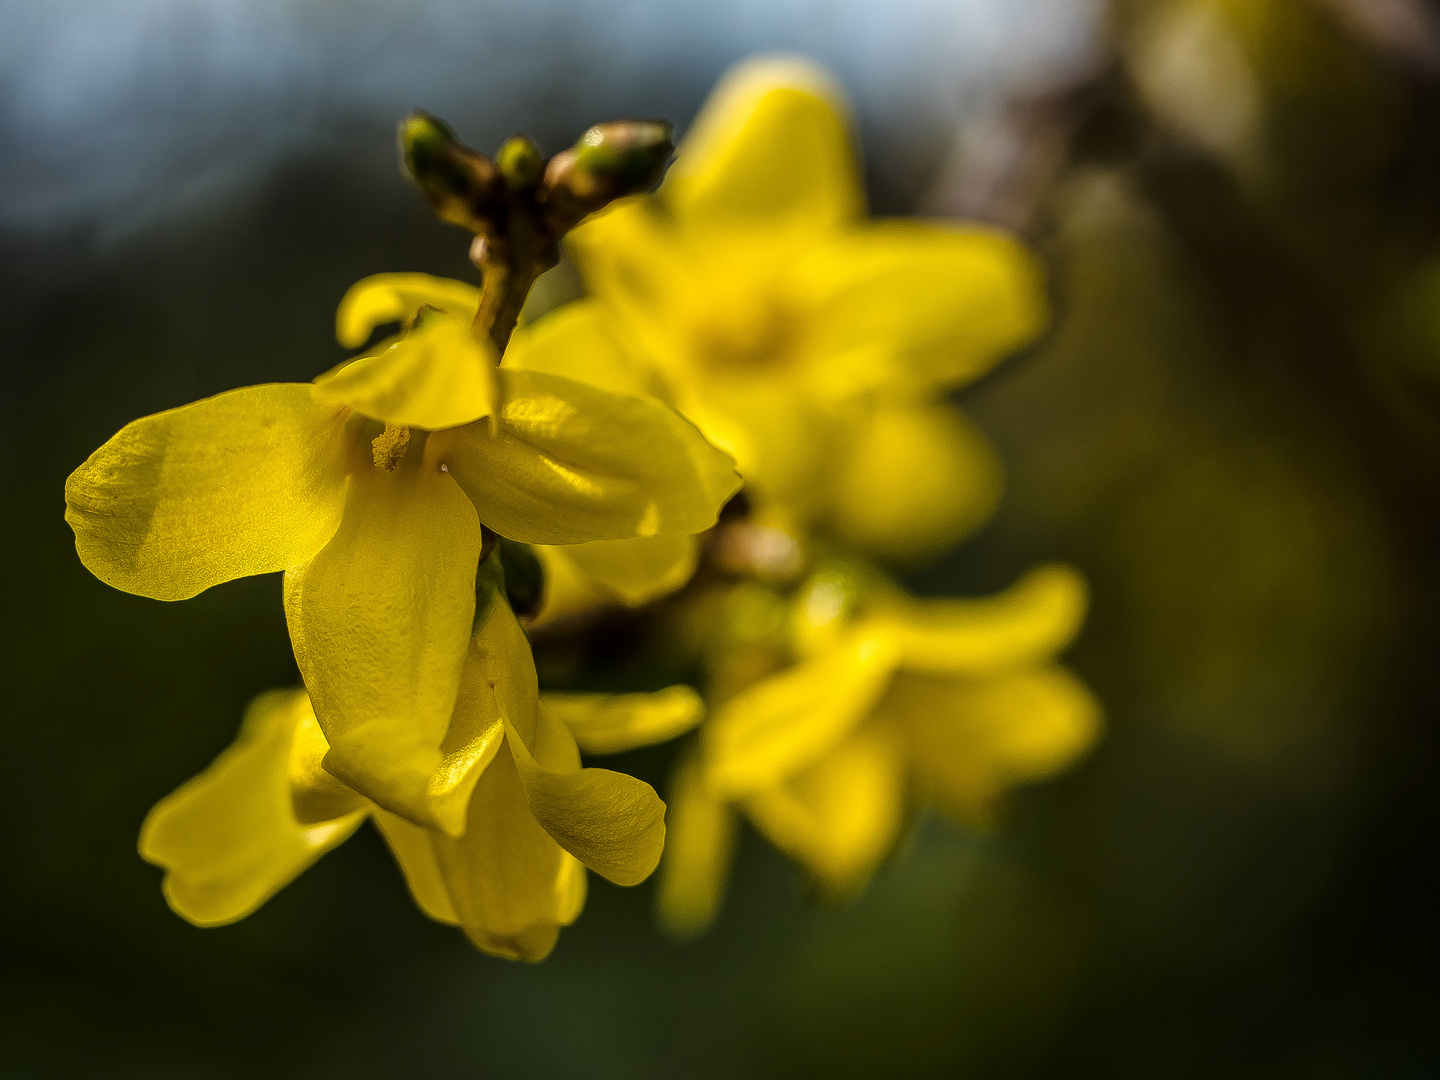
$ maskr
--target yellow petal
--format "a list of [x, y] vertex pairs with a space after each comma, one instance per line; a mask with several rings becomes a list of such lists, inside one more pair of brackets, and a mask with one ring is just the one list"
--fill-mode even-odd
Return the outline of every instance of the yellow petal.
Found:
[[854, 389], [873, 387], [902, 391], [956, 386], [978, 377], [1039, 333], [1048, 318], [1043, 273], [1037, 259], [1009, 234], [983, 227], [895, 221], [859, 228], [812, 249], [788, 271], [783, 289], [789, 303], [805, 313], [809, 332], [805, 346], [819, 378]]
[[548, 373], [591, 385], [613, 393], [666, 400], [668, 396], [665, 386], [652, 369], [637, 362], [620, 344], [606, 308], [594, 300], [584, 299], [565, 304], [531, 324], [516, 329], [506, 350], [504, 364], [507, 368]]
[[609, 596], [585, 575], [568, 556], [569, 547], [538, 545], [532, 548], [542, 566], [543, 582], [541, 608], [530, 624], [532, 629], [543, 627], [578, 616], [613, 603], [613, 598]]
[[812, 763], [857, 727], [871, 713], [893, 676], [899, 651], [888, 633], [857, 629], [829, 651], [755, 683], [719, 706], [701, 732], [709, 784], [721, 795], [738, 797], [776, 784]]
[[667, 741], [695, 727], [704, 716], [704, 703], [696, 692], [688, 686], [677, 685], [652, 693], [614, 694], [546, 694], [542, 700], [570, 730], [581, 750], [588, 754], [611, 754]]
[[822, 68], [794, 57], [766, 57], [736, 65], [721, 79], [681, 146], [660, 193], [683, 219], [724, 227], [747, 226], [822, 232], [863, 213], [863, 196], [842, 95]]
[[307, 825], [329, 821], [369, 807], [368, 801], [323, 768], [323, 761], [330, 748], [311, 707], [307, 695], [304, 707], [295, 723], [292, 738], [289, 768], [292, 813], [298, 822]]
[[778, 786], [757, 791], [745, 801], [745, 809], [757, 828], [777, 847], [806, 867], [832, 895], [843, 895], [863, 886], [893, 845], [904, 815], [904, 763], [897, 740], [887, 730], [871, 725], [854, 734], [804, 772]]
[[719, 910], [732, 863], [736, 828], [735, 814], [728, 803], [714, 795], [706, 786], [697, 756], [693, 752], [682, 756], [671, 781], [667, 814], [667, 843], [660, 868], [657, 892], [657, 915], [662, 928], [673, 936], [684, 938], [700, 934], [712, 925]]
[[665, 842], [664, 804], [649, 785], [629, 775], [598, 768], [579, 768], [579, 751], [567, 727], [547, 708], [541, 706], [534, 746], [529, 748], [513, 725], [507, 729], [507, 745], [512, 750], [532, 815], [557, 842], [587, 866], [619, 885], [636, 885], [656, 869]]
[[397, 861], [417, 906], [431, 919], [451, 925], [458, 925], [460, 920], [449, 897], [431, 842], [430, 832], [386, 811], [377, 809], [373, 813], [374, 821]]
[[951, 814], [964, 818], [980, 816], [1003, 790], [1011, 785], [1047, 777], [1067, 766], [1096, 741], [1102, 720], [1099, 706], [1083, 683], [1062, 667], [1051, 666], [1002, 674], [992, 678], [966, 680], [905, 675], [898, 679], [884, 706], [887, 715], [895, 717], [910, 740], [910, 758], [918, 782], [932, 799]]
[[560, 928], [576, 918], [584, 898], [584, 868], [540, 826], [530, 812], [510, 749], [503, 747], [480, 777], [470, 798], [468, 824], [464, 835], [456, 839], [432, 830], [429, 835], [442, 878], [458, 919], [469, 938], [483, 951], [513, 959], [540, 961], [552, 950]]
[[589, 582], [627, 606], [638, 606], [680, 588], [690, 579], [698, 562], [698, 540], [691, 535], [666, 534], [657, 536], [595, 542], [568, 546], [560, 550]]
[[850, 428], [850, 435], [833, 477], [832, 526], [844, 540], [881, 556], [899, 561], [915, 561], [941, 553], [971, 533], [989, 518], [998, 503], [1003, 480], [998, 456], [984, 435], [953, 408], [944, 403], [931, 405], [882, 407], [870, 411]]
[[167, 600], [186, 599], [221, 581], [298, 566], [319, 550], [336, 530], [345, 498], [345, 464], [342, 446], [343, 410], [319, 399], [308, 384], [272, 384], [236, 390], [135, 421], [124, 428], [74, 471], [66, 482], [67, 520], [74, 531], [81, 562], [103, 581], [125, 591]]
[[505, 402], [497, 432], [477, 423], [431, 436], [431, 446], [473, 501], [484, 524], [505, 537], [534, 544], [568, 544], [641, 535], [698, 533], [713, 524], [722, 505], [740, 485], [729, 458], [709, 445], [695, 428], [672, 410], [652, 401], [612, 394], [574, 381], [537, 372], [501, 370]]
[[[709, 296], [701, 284], [708, 278], [704, 253], [690, 250], [675, 222], [662, 212], [657, 201], [648, 197], [619, 200], [569, 233], [565, 240], [587, 289], [596, 300], [568, 306], [586, 308], [592, 314], [575, 316], [576, 322], [564, 328], [578, 338], [597, 323], [616, 335], [612, 340], [646, 365], [674, 379], [684, 371], [691, 332], [691, 311], [697, 293]], [[593, 341], [580, 350], [582, 356], [606, 355]], [[540, 369], [590, 382], [589, 376], [547, 367]], [[552, 353], [560, 364], [560, 349]], [[619, 389], [599, 381], [606, 389]], [[611, 367], [602, 362], [602, 371]]]
[[883, 627], [898, 641], [904, 669], [927, 674], [976, 675], [1049, 659], [1065, 647], [1077, 633], [1085, 613], [1088, 595], [1083, 577], [1071, 567], [1051, 565], [1032, 570], [1009, 589], [991, 598], [970, 600], [918, 600], [900, 597], [871, 623]]
[[701, 429], [708, 441], [733, 457], [750, 493], [783, 505], [790, 514], [803, 520], [820, 510], [829, 494], [834, 464], [851, 433], [847, 426], [836, 423], [834, 414], [807, 398], [791, 380], [753, 377], [705, 380], [680, 397], [678, 407]]
[[477, 339], [466, 322], [438, 314], [422, 319], [412, 331], [383, 345], [379, 351], [357, 359], [315, 380], [317, 394], [384, 423], [433, 430], [467, 424], [490, 414], [497, 400], [497, 356], [489, 339]]
[[198, 926], [215, 926], [235, 921], [253, 912], [324, 853], [347, 838], [366, 816], [362, 810], [325, 822], [302, 826], [291, 813], [290, 764], [293, 731], [310, 711], [304, 691], [271, 691], [258, 697], [248, 709], [239, 737], [205, 771], [162, 800], [151, 810], [142, 827], [138, 848], [143, 858], [165, 869], [164, 894], [175, 912]]
[[465, 282], [418, 273], [386, 273], [369, 276], [352, 285], [342, 299], [336, 313], [336, 338], [344, 348], [355, 349], [364, 344], [377, 326], [393, 322], [410, 323], [422, 307], [432, 307], [467, 322], [473, 318], [478, 308], [480, 293], [478, 288]]
[[533, 549], [542, 564], [544, 584], [541, 609], [529, 625], [536, 629], [613, 604], [636, 607], [678, 590], [690, 580], [698, 563], [699, 543], [698, 537], [673, 534], [561, 546], [538, 545]]
[[512, 717], [527, 737], [533, 738], [538, 697], [537, 678], [529, 644], [509, 605], [500, 597], [492, 596], [472, 635], [454, 711], [441, 748], [442, 758], [428, 785], [431, 815], [443, 830], [456, 837], [464, 831], [469, 798], [477, 779], [495, 756], [504, 740], [506, 717]]
[[456, 702], [474, 614], [474, 583], [481, 533], [472, 506], [449, 477], [419, 462], [415, 450], [395, 471], [363, 469], [353, 477], [342, 523], [331, 542], [308, 564], [285, 575], [285, 608], [296, 657], [330, 747], [324, 768], [383, 807], [425, 825], [434, 825], [428, 790], [431, 775], [441, 763], [441, 748]]

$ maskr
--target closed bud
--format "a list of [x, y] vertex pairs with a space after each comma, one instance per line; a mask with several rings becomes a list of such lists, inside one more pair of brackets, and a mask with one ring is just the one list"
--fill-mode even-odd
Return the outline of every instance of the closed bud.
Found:
[[517, 134], [506, 140], [496, 155], [496, 162], [507, 185], [512, 191], [521, 191], [533, 188], [539, 183], [544, 169], [544, 161], [539, 147], [528, 137]]
[[481, 154], [459, 142], [452, 130], [440, 120], [417, 110], [399, 124], [399, 145], [405, 168], [440, 218], [473, 231], [479, 231], [486, 225], [488, 208], [496, 198], [498, 178], [495, 166]]
[[672, 125], [663, 121], [618, 121], [591, 126], [571, 149], [555, 156], [546, 171], [545, 190], [554, 215], [568, 225], [602, 208], [615, 199], [651, 189], [658, 183], [674, 150]]

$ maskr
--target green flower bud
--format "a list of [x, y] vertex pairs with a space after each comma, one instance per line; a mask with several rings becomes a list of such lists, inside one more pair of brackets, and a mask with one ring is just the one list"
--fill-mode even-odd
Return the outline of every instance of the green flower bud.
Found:
[[406, 117], [399, 126], [398, 140], [405, 169], [440, 218], [473, 231], [480, 231], [487, 219], [487, 210], [497, 195], [497, 175], [494, 165], [482, 155], [459, 142], [452, 130], [439, 119], [418, 110]]
[[674, 150], [672, 125], [663, 121], [618, 121], [595, 125], [586, 131], [575, 145], [577, 169], [582, 173], [606, 179], [617, 188], [614, 198], [646, 190], [657, 184]]
[[674, 150], [672, 125], [663, 121], [618, 121], [596, 125], [587, 130], [573, 147], [551, 159], [545, 175], [545, 193], [552, 216], [561, 228], [566, 228], [618, 198], [651, 189], [658, 183]]
[[522, 191], [535, 187], [540, 181], [544, 168], [544, 159], [538, 146], [526, 136], [517, 134], [506, 140], [496, 155], [496, 162], [507, 185], [512, 191]]

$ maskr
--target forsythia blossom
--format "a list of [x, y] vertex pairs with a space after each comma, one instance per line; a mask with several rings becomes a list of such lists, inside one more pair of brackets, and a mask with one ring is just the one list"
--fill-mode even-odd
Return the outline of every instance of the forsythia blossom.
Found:
[[1045, 321], [1046, 302], [1039, 263], [1016, 239], [994, 228], [947, 222], [867, 219], [859, 169], [844, 113], [826, 75], [800, 60], [768, 60], [742, 65], [723, 79], [678, 150], [677, 160], [656, 194], [620, 202], [572, 231], [567, 240], [590, 296], [539, 321], [506, 363], [576, 377], [628, 393], [648, 392], [672, 403], [737, 460], [749, 497], [763, 515], [782, 515], [798, 529], [819, 528], [883, 557], [916, 558], [944, 549], [981, 524], [994, 507], [1000, 488], [999, 462], [982, 434], [942, 398], [944, 393], [975, 378], [1037, 335]]
[[506, 141], [494, 163], [458, 142], [439, 120], [417, 113], [401, 124], [402, 152], [413, 177], [440, 216], [477, 234], [470, 253], [484, 273], [484, 289], [413, 274], [367, 278], [346, 294], [337, 316], [337, 335], [348, 348], [362, 345], [377, 325], [398, 320], [402, 332], [311, 383], [248, 387], [133, 422], [100, 448], [66, 481], [67, 514], [83, 564], [115, 587], [161, 599], [184, 599], [234, 577], [283, 570], [286, 619], [307, 692], [258, 699], [237, 744], [200, 777], [155, 808], [142, 833], [142, 853], [167, 869], [166, 892], [177, 912], [202, 925], [239, 919], [371, 815], [395, 851], [422, 909], [461, 926], [479, 947], [500, 955], [539, 960], [584, 903], [583, 864], [625, 885], [652, 872], [664, 841], [663, 806], [648, 785], [617, 773], [580, 767], [576, 743], [553, 713], [538, 704], [533, 659], [505, 592], [502, 543], [561, 545], [635, 538], [666, 541], [706, 529], [740, 483], [729, 459], [667, 405], [545, 373], [497, 368], [530, 283], [555, 260], [562, 232], [618, 195], [654, 184], [671, 150], [668, 125], [654, 121], [599, 125], [548, 163], [523, 136]]
[[[285, 569], [285, 608], [296, 656], [329, 747], [325, 768], [361, 793], [419, 825], [463, 832], [464, 806], [447, 807], [441, 748], [459, 692], [473, 617], [482, 526], [523, 543], [566, 543], [703, 529], [737, 484], [729, 462], [669, 408], [539, 372], [495, 371], [494, 353], [451, 313], [426, 309], [410, 332], [310, 384], [277, 384], [237, 390], [131, 423], [86, 461], [67, 481], [68, 515], [82, 560], [102, 580], [133, 593], [178, 600], [235, 577]], [[342, 337], [358, 337], [356, 308], [410, 316], [411, 280], [391, 278], [359, 285], [340, 312]], [[505, 402], [489, 424], [496, 380]], [[435, 291], [420, 281], [417, 293], [432, 301]], [[393, 301], [388, 310], [376, 304], [377, 290]]]
[[[1087, 689], [1054, 660], [1079, 628], [1085, 605], [1083, 582], [1063, 566], [1037, 569], [1000, 596], [982, 600], [914, 600], [880, 578], [822, 564], [788, 598], [768, 597], [772, 618], [735, 640], [710, 643], [710, 685], [740, 687], [717, 704], [702, 728], [698, 748], [682, 765], [670, 789], [670, 840], [661, 880], [660, 917], [680, 934], [702, 930], [717, 912], [728, 868], [734, 811], [741, 810], [763, 836], [804, 866], [826, 894], [842, 896], [861, 888], [895, 842], [912, 799], [936, 807], [961, 821], [983, 820], [1007, 787], [1054, 773], [1092, 744], [1100, 714]], [[778, 669], [755, 679], [757, 652]]]
[[529, 646], [502, 594], [492, 593], [467, 651], [459, 695], [444, 737], [442, 771], [453, 783], [445, 798], [461, 816], [461, 830], [422, 827], [378, 805], [335, 777], [322, 763], [330, 749], [304, 690], [269, 692], [253, 702], [236, 743], [204, 772], [154, 807], [141, 832], [140, 853], [166, 870], [164, 893], [175, 911], [198, 925], [220, 925], [246, 916], [328, 850], [342, 842], [368, 817], [373, 819], [402, 867], [417, 904], [435, 920], [460, 925], [476, 946], [495, 955], [535, 961], [551, 951], [560, 928], [574, 920], [585, 902], [585, 866], [624, 886], [649, 876], [660, 856], [664, 835], [664, 806], [649, 786], [627, 775], [581, 766], [575, 740], [551, 710], [538, 704]]

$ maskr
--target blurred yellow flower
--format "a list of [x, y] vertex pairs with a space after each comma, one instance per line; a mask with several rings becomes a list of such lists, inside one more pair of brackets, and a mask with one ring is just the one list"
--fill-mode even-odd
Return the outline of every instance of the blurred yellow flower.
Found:
[[93, 455], [66, 482], [67, 513], [82, 561], [97, 577], [121, 589], [161, 599], [181, 599], [236, 577], [284, 569], [286, 613], [295, 653], [328, 745], [324, 767], [358, 792], [417, 826], [463, 832], [464, 810], [440, 817], [428, 793], [446, 754], [442, 747], [461, 692], [474, 611], [482, 525], [503, 536], [530, 543], [557, 544], [693, 533], [707, 527], [739, 483], [730, 461], [668, 407], [540, 372], [497, 370], [493, 347], [466, 323], [479, 299], [474, 288], [417, 275], [389, 275], [360, 282], [341, 304], [336, 327], [343, 344], [359, 345], [379, 322], [403, 318], [409, 330], [310, 384], [276, 384], [240, 389], [130, 423]]
[[732, 808], [742, 810], [758, 831], [805, 868], [826, 894], [842, 896], [861, 888], [894, 844], [911, 801], [931, 805], [959, 820], [983, 820], [1008, 787], [1054, 774], [1091, 746], [1099, 731], [1100, 708], [1081, 682], [1054, 661], [1082, 623], [1085, 606], [1084, 582], [1069, 568], [1052, 566], [1035, 569], [1005, 593], [983, 600], [915, 599], [883, 584], [867, 598], [847, 573], [821, 568], [810, 577], [791, 603], [789, 635], [799, 661], [750, 683], [717, 706], [702, 729], [698, 752], [672, 780], [670, 840], [661, 876], [660, 915], [666, 927], [682, 935], [705, 929], [717, 910], [728, 868]]
[[[730, 630], [728, 640], [707, 633], [710, 714], [671, 780], [667, 846], [660, 877], [659, 914], [666, 928], [682, 936], [703, 931], [717, 914], [728, 872], [738, 811], [763, 835], [803, 867], [826, 895], [845, 896], [861, 888], [896, 842], [907, 814], [916, 804], [932, 806], [961, 821], [983, 822], [1007, 788], [1058, 772], [1090, 747], [1099, 733], [1101, 710], [1082, 683], [1054, 661], [1082, 624], [1085, 586], [1075, 571], [1059, 566], [1040, 567], [999, 596], [981, 600], [913, 599], [883, 580], [823, 564], [788, 598], [743, 583], [721, 591]], [[702, 704], [676, 687], [657, 695], [578, 699], [573, 724], [579, 737], [588, 718], [594, 735], [580, 740], [586, 752], [606, 753], [666, 739], [701, 721]]]
[[942, 399], [944, 392], [975, 378], [1039, 332], [1047, 313], [1038, 262], [1011, 236], [979, 225], [867, 219], [859, 171], [842, 101], [824, 73], [800, 60], [770, 59], [741, 64], [722, 81], [684, 142], [658, 195], [622, 200], [570, 233], [569, 245], [591, 296], [544, 317], [513, 343], [505, 364], [575, 378], [627, 393], [648, 393], [672, 402], [716, 444], [735, 456], [753, 502], [768, 513], [783, 510], [802, 531], [816, 525], [885, 557], [915, 558], [947, 548], [989, 517], [1001, 487], [998, 461], [985, 438]]
[[338, 779], [322, 764], [331, 750], [304, 690], [271, 691], [252, 702], [238, 739], [208, 769], [155, 806], [141, 829], [140, 854], [165, 869], [164, 892], [174, 911], [193, 923], [207, 927], [233, 922], [251, 913], [370, 816], [390, 845], [423, 912], [440, 921], [459, 925], [479, 948], [497, 956], [538, 962], [552, 950], [560, 928], [577, 918], [586, 895], [585, 866], [624, 886], [640, 882], [654, 870], [664, 842], [664, 805], [647, 783], [607, 770], [581, 767], [575, 739], [552, 710], [539, 704], [528, 644], [503, 596], [492, 594], [464, 657], [461, 687], [440, 748], [444, 758], [426, 793], [434, 818], [456, 828], [423, 828], [381, 807]]

